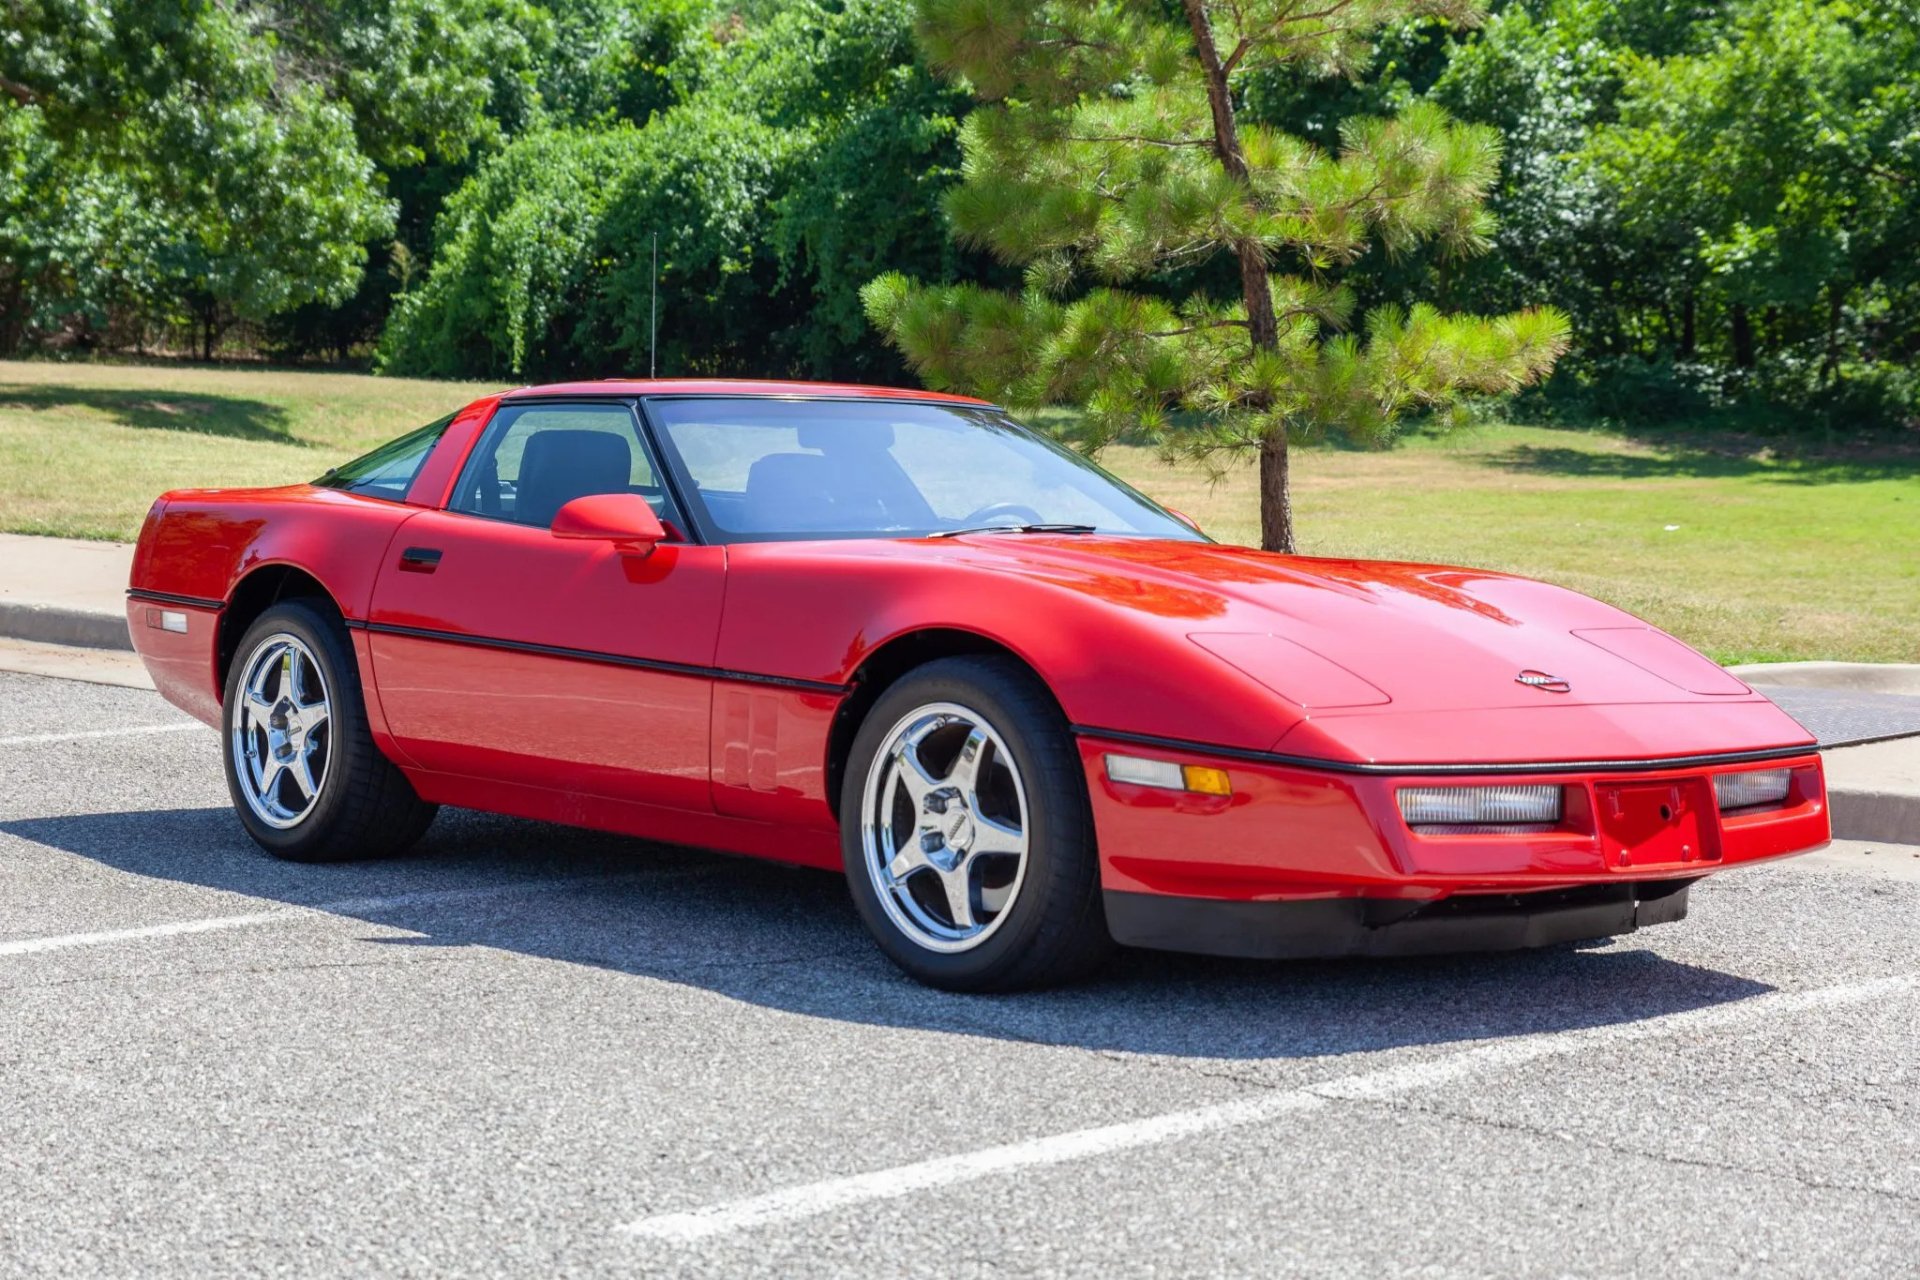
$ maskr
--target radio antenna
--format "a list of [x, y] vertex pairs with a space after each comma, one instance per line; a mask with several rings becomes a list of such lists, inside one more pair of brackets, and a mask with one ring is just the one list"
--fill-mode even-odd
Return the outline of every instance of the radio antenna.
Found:
[[652, 233], [652, 260], [650, 314], [650, 356], [649, 375], [650, 379], [657, 377], [657, 332], [658, 264], [658, 237], [657, 230]]

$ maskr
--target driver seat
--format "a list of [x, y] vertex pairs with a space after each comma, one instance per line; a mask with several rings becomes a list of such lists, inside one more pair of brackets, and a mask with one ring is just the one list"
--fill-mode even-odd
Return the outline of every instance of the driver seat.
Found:
[[578, 498], [597, 494], [630, 492], [632, 449], [625, 439], [612, 432], [576, 429], [554, 429], [532, 432], [525, 440], [515, 494], [515, 521], [547, 527], [562, 506]]

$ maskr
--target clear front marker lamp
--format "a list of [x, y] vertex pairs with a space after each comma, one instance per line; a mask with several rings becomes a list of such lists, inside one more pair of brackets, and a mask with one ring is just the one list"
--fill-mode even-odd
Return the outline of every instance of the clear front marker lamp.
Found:
[[1397, 790], [1398, 805], [1408, 826], [1424, 834], [1495, 834], [1550, 830], [1560, 822], [1563, 811], [1563, 791], [1559, 785], [1503, 785], [1459, 787], [1410, 787]]
[[1713, 776], [1713, 785], [1719, 809], [1724, 812], [1780, 804], [1786, 800], [1790, 792], [1792, 771], [1788, 769], [1769, 769], [1720, 774]]
[[1233, 793], [1228, 772], [1219, 769], [1109, 753], [1105, 757], [1105, 766], [1108, 778], [1113, 782], [1173, 791], [1180, 791], [1217, 796], [1229, 796]]

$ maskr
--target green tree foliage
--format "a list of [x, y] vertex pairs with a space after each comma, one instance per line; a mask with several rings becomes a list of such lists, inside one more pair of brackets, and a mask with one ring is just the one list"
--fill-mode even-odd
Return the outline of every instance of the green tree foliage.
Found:
[[[1325, 429], [1375, 439], [1402, 412], [1539, 373], [1500, 360], [1500, 327], [1452, 318], [1552, 308], [1572, 316], [1572, 350], [1528, 410], [1653, 421], [1732, 409], [1743, 425], [1920, 422], [1916, 145], [1920, 132], [1920, 8], [1910, 0], [1487, 0], [1351, 0], [1207, 5], [1246, 176], [1227, 170], [1185, 0], [939, 0], [920, 44], [908, 0], [0, 0], [0, 349], [218, 345], [226, 325], [247, 321], [237, 340], [286, 356], [365, 354], [378, 339], [388, 368], [496, 378], [644, 368], [653, 235], [661, 237], [662, 368], [899, 381], [914, 347], [875, 336], [860, 289], [891, 272], [947, 290], [874, 294], [933, 344], [928, 379], [1091, 405], [1094, 440], [1136, 421], [1197, 452], [1258, 448]], [[1270, 284], [1249, 290], [1248, 245]], [[1017, 333], [998, 356], [985, 335]]]
[[362, 153], [389, 171], [432, 160], [461, 161], [473, 147], [491, 145], [533, 110], [538, 58], [553, 42], [553, 20], [542, 7], [522, 0], [266, 0], [242, 7], [259, 27], [273, 31], [275, 54], [283, 78], [295, 76], [328, 85], [329, 96], [350, 111]]
[[262, 318], [306, 304], [343, 302], [359, 283], [366, 245], [390, 233], [395, 216], [374, 164], [460, 156], [488, 135], [495, 75], [513, 60], [512, 22], [525, 11], [510, 0], [346, 0], [342, 3], [165, 0], [119, 5], [100, 0], [7, 0], [8, 37], [0, 42], [0, 91], [11, 104], [3, 136], [13, 159], [36, 166], [54, 185], [113, 191], [121, 212], [139, 222], [138, 248], [115, 247], [102, 221], [92, 249], [116, 260], [115, 269], [60, 273], [30, 266], [73, 238], [75, 225], [17, 210], [1, 288], [21, 293], [17, 335], [50, 324], [89, 323], [101, 308], [131, 305], [163, 322], [194, 319], [207, 353], [227, 317]]
[[895, 67], [882, 93], [837, 124], [810, 150], [806, 164], [794, 166], [772, 228], [783, 286], [804, 289], [804, 315], [789, 328], [790, 366], [811, 376], [885, 382], [902, 376], [897, 355], [873, 339], [860, 293], [869, 280], [889, 270], [907, 270], [951, 280], [969, 267], [949, 232], [940, 201], [958, 174], [957, 120], [964, 107], [920, 65]]
[[565, 319], [583, 298], [589, 257], [604, 206], [645, 142], [640, 131], [628, 127], [608, 132], [552, 131], [529, 134], [489, 160], [449, 201], [438, 222], [433, 270], [420, 287], [401, 297], [382, 338], [381, 367], [415, 376], [508, 376], [558, 367], [577, 355]]
[[659, 119], [644, 132], [646, 144], [623, 175], [596, 235], [596, 260], [601, 276], [583, 312], [592, 347], [615, 373], [649, 367], [654, 318], [653, 236], [659, 236], [659, 367], [685, 374], [751, 370], [765, 359], [769, 317], [758, 313], [774, 296], [776, 267], [769, 247], [768, 209], [795, 149], [795, 137], [760, 120], [697, 101]]
[[[1725, 324], [1725, 348], [1739, 369], [1755, 369], [1765, 342], [1779, 375], [1830, 386], [1840, 373], [1849, 307], [1882, 310], [1897, 298], [1909, 310], [1915, 298], [1915, 189], [1920, 183], [1920, 6], [1860, 6], [1835, 0], [1757, 0], [1737, 11], [1708, 48], [1667, 58], [1635, 57], [1625, 61], [1618, 121], [1595, 129], [1583, 157], [1617, 200], [1621, 230], [1669, 262], [1669, 275], [1687, 300], [1701, 298]], [[1904, 334], [1878, 334], [1910, 345], [1917, 327], [1908, 319]]]
[[798, 3], [782, 6], [756, 28], [728, 22], [710, 29], [708, 46], [689, 55], [688, 97], [639, 126], [534, 131], [486, 162], [439, 219], [428, 277], [401, 300], [381, 345], [381, 367], [395, 372], [500, 377], [648, 368], [653, 320], [653, 241], [658, 235], [659, 368], [670, 373], [722, 372], [884, 376], [898, 371], [864, 326], [857, 290], [876, 272], [900, 266], [946, 274], [958, 256], [942, 230], [937, 203], [957, 160], [952, 112], [965, 103], [917, 63], [906, 0], [855, 0], [848, 4]]
[[1749, 0], [1677, 5], [1661, 0], [1520, 0], [1455, 50], [1430, 94], [1462, 117], [1499, 126], [1509, 144], [1504, 173], [1490, 203], [1501, 219], [1496, 252], [1447, 278], [1441, 296], [1461, 305], [1504, 307], [1549, 299], [1575, 316], [1577, 358], [1553, 395], [1610, 417], [1665, 420], [1714, 408], [1793, 407], [1792, 420], [1854, 425], [1920, 416], [1920, 386], [1909, 371], [1920, 342], [1913, 286], [1915, 92], [1920, 83], [1920, 11], [1911, 2], [1882, 6]]
[[538, 131], [508, 146], [453, 198], [442, 217], [433, 270], [422, 286], [402, 298], [382, 342], [381, 368], [414, 375], [500, 377], [580, 375], [647, 367], [651, 334], [653, 243], [659, 236], [662, 367], [688, 373], [753, 358], [737, 348], [760, 335], [759, 299], [772, 287], [773, 265], [764, 250], [764, 210], [788, 142], [784, 134], [750, 118], [693, 103], [668, 112], [645, 129]]
[[538, 42], [535, 82], [541, 110], [552, 125], [614, 128], [621, 122], [639, 124], [693, 95], [712, 59], [711, 31], [718, 17], [710, 0], [571, 0], [547, 5], [548, 27]]
[[1422, 260], [1425, 281], [1455, 305], [1502, 308], [1554, 303], [1574, 316], [1582, 355], [1616, 354], [1631, 341], [1617, 323], [1624, 297], [1643, 292], [1652, 297], [1663, 285], [1669, 265], [1621, 235], [1615, 203], [1579, 154], [1593, 126], [1614, 114], [1624, 60], [1644, 51], [1670, 50], [1694, 31], [1698, 13], [1662, 0], [1551, 0], [1545, 5], [1514, 4], [1454, 49], [1427, 95], [1459, 116], [1498, 128], [1505, 141], [1502, 175], [1489, 200], [1498, 218], [1494, 252], [1445, 272]]
[[[1295, 549], [1288, 481], [1289, 440], [1326, 430], [1378, 442], [1406, 409], [1443, 404], [1463, 390], [1509, 390], [1543, 376], [1564, 347], [1566, 319], [1548, 308], [1488, 319], [1443, 314], [1430, 306], [1375, 308], [1355, 332], [1355, 297], [1334, 277], [1376, 243], [1395, 253], [1433, 242], [1458, 255], [1480, 252], [1492, 227], [1481, 203], [1498, 170], [1499, 143], [1492, 129], [1457, 124], [1434, 104], [1414, 104], [1394, 118], [1348, 118], [1333, 151], [1234, 114], [1242, 79], [1257, 72], [1325, 76], [1349, 71], [1371, 55], [1371, 38], [1388, 22], [1428, 13], [1468, 22], [1479, 16], [1468, 0], [1369, 0], [1312, 11], [1286, 0], [1231, 4], [1186, 0], [1183, 12], [1146, 0], [922, 0], [920, 34], [935, 62], [965, 76], [986, 101], [964, 124], [965, 178], [946, 203], [957, 234], [1027, 271], [1021, 292], [916, 283], [897, 273], [874, 280], [865, 294], [871, 318], [933, 386], [966, 388], [1019, 405], [1081, 404], [1102, 435], [1141, 425], [1200, 455], [1250, 449], [1260, 456], [1263, 546]], [[1151, 290], [1157, 276], [1216, 257], [1232, 261], [1239, 286], [1229, 297], [1201, 291], [1176, 299]]]
[[[133, 192], [97, 165], [66, 163], [37, 109], [0, 102], [0, 353], [14, 351], [33, 334], [57, 332], [66, 321], [98, 327], [104, 324], [110, 304], [127, 286], [128, 279], [144, 275], [126, 255], [140, 253], [146, 233]], [[102, 246], [118, 246], [121, 252], [98, 253]]]
[[901, 375], [898, 357], [873, 340], [859, 292], [871, 278], [889, 269], [911, 269], [947, 280], [966, 268], [946, 228], [940, 200], [958, 174], [958, 121], [969, 105], [967, 94], [941, 82], [919, 57], [912, 36], [912, 0], [866, 0], [841, 7], [789, 6], [769, 20], [755, 74], [732, 81], [740, 106], [761, 102], [770, 118], [803, 135], [770, 225], [781, 289], [794, 291], [798, 309], [781, 334], [779, 348], [787, 367], [810, 376], [886, 380]]

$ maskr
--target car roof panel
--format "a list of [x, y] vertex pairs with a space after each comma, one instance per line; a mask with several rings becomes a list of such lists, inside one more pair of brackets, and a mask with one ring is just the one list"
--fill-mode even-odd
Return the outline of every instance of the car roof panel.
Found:
[[524, 387], [505, 393], [505, 399], [557, 396], [618, 396], [727, 395], [749, 397], [799, 397], [926, 401], [982, 406], [990, 403], [969, 397], [915, 389], [824, 382], [736, 379], [635, 379], [613, 378], [595, 381], [579, 381]]

